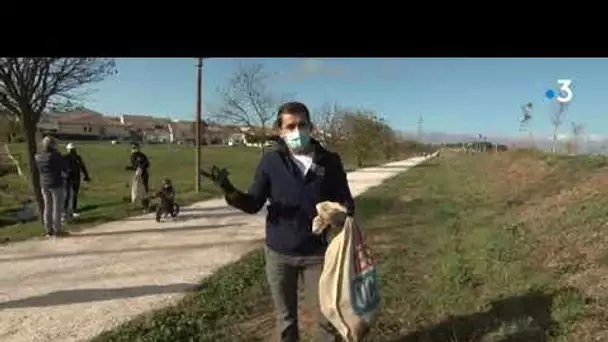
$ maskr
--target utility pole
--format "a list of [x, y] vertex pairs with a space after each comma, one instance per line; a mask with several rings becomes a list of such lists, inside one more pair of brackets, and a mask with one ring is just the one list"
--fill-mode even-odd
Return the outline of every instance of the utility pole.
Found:
[[195, 188], [197, 193], [200, 193], [201, 187], [201, 176], [200, 172], [201, 168], [201, 144], [202, 132], [201, 128], [202, 124], [202, 81], [203, 59], [199, 57], [197, 65], [197, 91], [196, 114], [195, 140], [196, 148], [196, 168], [195, 172], [196, 174], [195, 178], [196, 184]]

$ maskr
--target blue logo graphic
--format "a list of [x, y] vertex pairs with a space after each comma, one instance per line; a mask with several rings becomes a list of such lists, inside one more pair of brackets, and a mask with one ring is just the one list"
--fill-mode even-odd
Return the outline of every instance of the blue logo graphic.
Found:
[[377, 271], [375, 268], [365, 273], [356, 276], [351, 280], [350, 295], [351, 303], [353, 310], [357, 315], [362, 316], [370, 313], [377, 308], [380, 303], [379, 282]]
[[560, 86], [558, 91], [550, 89], [545, 92], [545, 96], [550, 100], [556, 99], [559, 103], [567, 103], [573, 100], [573, 89], [571, 88], [572, 84], [572, 80], [568, 79], [559, 79], [556, 83]]

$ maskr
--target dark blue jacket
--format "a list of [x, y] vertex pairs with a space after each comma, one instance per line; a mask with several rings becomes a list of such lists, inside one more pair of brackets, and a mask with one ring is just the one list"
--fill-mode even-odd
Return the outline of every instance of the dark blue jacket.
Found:
[[39, 172], [41, 186], [49, 188], [58, 188], [64, 185], [63, 173], [67, 171], [65, 160], [59, 152], [54, 150], [38, 153], [35, 157], [36, 165]]
[[138, 151], [131, 153], [131, 159], [130, 157], [131, 165], [128, 169], [135, 170], [138, 168], [141, 168], [143, 173], [147, 173], [150, 166], [149, 160], [145, 154], [139, 151]]
[[89, 175], [81, 156], [74, 152], [70, 152], [64, 155], [67, 177], [67, 181], [71, 183], [81, 183], [81, 172], [84, 176], [85, 180], [89, 179]]
[[238, 192], [225, 196], [228, 204], [247, 213], [253, 214], [258, 212], [269, 199], [268, 211], [266, 221], [266, 245], [273, 250], [282, 254], [300, 256], [324, 254], [328, 243], [325, 234], [315, 235], [311, 232], [312, 220], [317, 215], [315, 205], [324, 201], [332, 201], [341, 203], [346, 206], [350, 215], [354, 215], [354, 202], [347, 181], [346, 175], [340, 157], [335, 153], [330, 152], [325, 149], [317, 142], [312, 139], [313, 155], [313, 163], [305, 178], [301, 173], [300, 169], [290, 157], [287, 149], [282, 143], [276, 144], [277, 148], [265, 154], [256, 169], [253, 182], [246, 193]]

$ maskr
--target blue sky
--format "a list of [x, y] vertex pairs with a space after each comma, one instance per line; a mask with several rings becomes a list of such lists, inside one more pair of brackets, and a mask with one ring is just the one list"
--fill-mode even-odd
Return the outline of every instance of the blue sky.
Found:
[[[204, 102], [207, 110], [218, 104], [217, 87], [225, 84], [239, 63], [262, 62], [267, 71], [275, 74], [270, 85], [278, 93], [291, 94], [314, 110], [326, 102], [335, 103], [350, 107], [364, 107], [375, 111], [386, 119], [398, 130], [415, 131], [419, 114], [424, 117], [424, 130], [451, 133], [483, 133], [489, 136], [517, 136], [522, 103], [533, 102], [535, 107], [529, 129], [537, 134], [548, 134], [550, 130], [550, 102], [544, 95], [548, 89], [558, 90], [557, 79], [572, 79], [574, 95], [562, 132], [567, 132], [570, 120], [586, 124], [588, 134], [604, 134], [608, 129], [608, 93], [605, 89], [608, 71], [608, 59], [556, 59], [538, 58], [516, 59], [508, 58], [468, 59], [462, 58], [320, 59], [316, 58], [264, 59], [234, 59], [205, 59], [204, 70]], [[141, 58], [141, 59], [117, 59], [118, 74], [96, 85], [97, 91], [90, 96], [86, 106], [109, 115], [127, 113], [193, 119], [196, 97], [196, 59]]]

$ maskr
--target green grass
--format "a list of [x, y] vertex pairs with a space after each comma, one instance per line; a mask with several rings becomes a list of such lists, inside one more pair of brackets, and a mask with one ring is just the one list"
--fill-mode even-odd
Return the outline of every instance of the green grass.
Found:
[[[78, 150], [86, 164], [92, 179], [91, 183], [82, 186], [79, 198], [79, 206], [83, 215], [64, 227], [72, 231], [141, 213], [140, 207], [129, 202], [126, 198], [131, 193], [127, 185], [132, 174], [124, 168], [129, 163], [130, 144], [112, 145], [108, 142], [78, 142]], [[172, 179], [178, 193], [177, 200], [182, 205], [209, 198], [222, 196], [220, 191], [207, 180], [203, 179], [201, 193], [195, 193], [195, 172], [193, 164], [195, 149], [190, 146], [148, 145], [141, 150], [148, 155], [151, 164], [150, 188], [153, 189], [159, 186], [162, 178], [167, 177]], [[8, 188], [0, 191], [0, 242], [15, 242], [42, 235], [43, 231], [40, 222], [36, 220], [21, 225], [8, 213], [17, 208], [21, 201], [32, 197], [28, 179], [19, 177], [15, 173], [0, 177], [0, 185], [7, 184]], [[210, 167], [215, 164], [229, 169], [233, 183], [241, 189], [246, 189], [261, 155], [261, 150], [257, 148], [214, 146], [204, 146], [202, 150], [202, 167]], [[26, 175], [29, 175], [25, 144], [11, 145], [11, 152], [16, 154]], [[342, 159], [348, 171], [355, 169], [353, 158], [346, 153]], [[388, 161], [378, 156], [367, 161], [367, 165], [374, 165]], [[410, 152], [406, 151], [394, 158], [402, 159], [408, 156]]]
[[[571, 232], [576, 226], [582, 233], [590, 233], [579, 223], [599, 219], [597, 206], [580, 208], [585, 199], [562, 205], [568, 208], [559, 214], [552, 211], [541, 212], [530, 220], [527, 206], [548, 204], [559, 194], [573, 187], [584, 186], [593, 172], [603, 171], [604, 162], [587, 161], [581, 166], [578, 160], [570, 158], [548, 161], [541, 155], [510, 153], [500, 157], [483, 155], [470, 156], [450, 155], [408, 171], [367, 192], [357, 199], [358, 218], [374, 251], [381, 275], [382, 309], [377, 322], [367, 341], [419, 342], [522, 341], [580, 341], [606, 330], [605, 304], [608, 296], [590, 295], [588, 286], [571, 282], [571, 277], [589, 268], [590, 261], [601, 269], [608, 259], [605, 252], [598, 253], [598, 262], [580, 257], [568, 259], [574, 241], [561, 239], [558, 246], [548, 228]], [[176, 306], [145, 314], [95, 338], [94, 342], [125, 341], [267, 341], [273, 328], [272, 307], [266, 283], [262, 252], [255, 251], [203, 281], [200, 291], [189, 294]], [[563, 253], [563, 262], [556, 266], [542, 258], [552, 250], [556, 259]], [[546, 179], [563, 178], [571, 182], [547, 183]]]
[[[83, 185], [79, 199], [79, 206], [83, 213], [81, 218], [68, 225], [68, 229], [72, 230], [126, 217], [141, 212], [138, 206], [125, 201], [125, 196], [129, 196], [130, 191], [127, 185], [132, 174], [124, 169], [129, 163], [130, 150], [128, 144], [114, 145], [107, 143], [87, 143], [81, 142], [78, 150], [85, 162], [92, 179], [91, 183]], [[164, 176], [172, 179], [178, 193], [178, 201], [181, 205], [200, 200], [220, 196], [220, 191], [207, 180], [203, 180], [201, 193], [195, 193], [195, 171], [193, 165], [195, 149], [191, 147], [179, 146], [173, 151], [169, 145], [150, 145], [143, 148], [151, 163], [150, 188], [157, 188]], [[228, 168], [231, 173], [231, 180], [239, 187], [246, 187], [251, 177], [251, 173], [260, 158], [260, 149], [240, 147], [219, 147], [214, 146], [202, 148], [202, 163], [205, 168], [215, 164]], [[30, 197], [31, 192], [27, 180], [12, 174], [0, 178], [0, 182], [8, 184], [9, 188], [4, 192], [12, 195], [0, 197], [0, 214], [14, 208], [20, 200]], [[24, 224], [15, 224], [0, 228], [0, 240], [18, 241], [42, 234], [42, 228], [38, 220]], [[19, 154], [24, 168], [24, 172], [28, 170], [25, 155], [25, 145], [12, 146], [12, 151]]]

